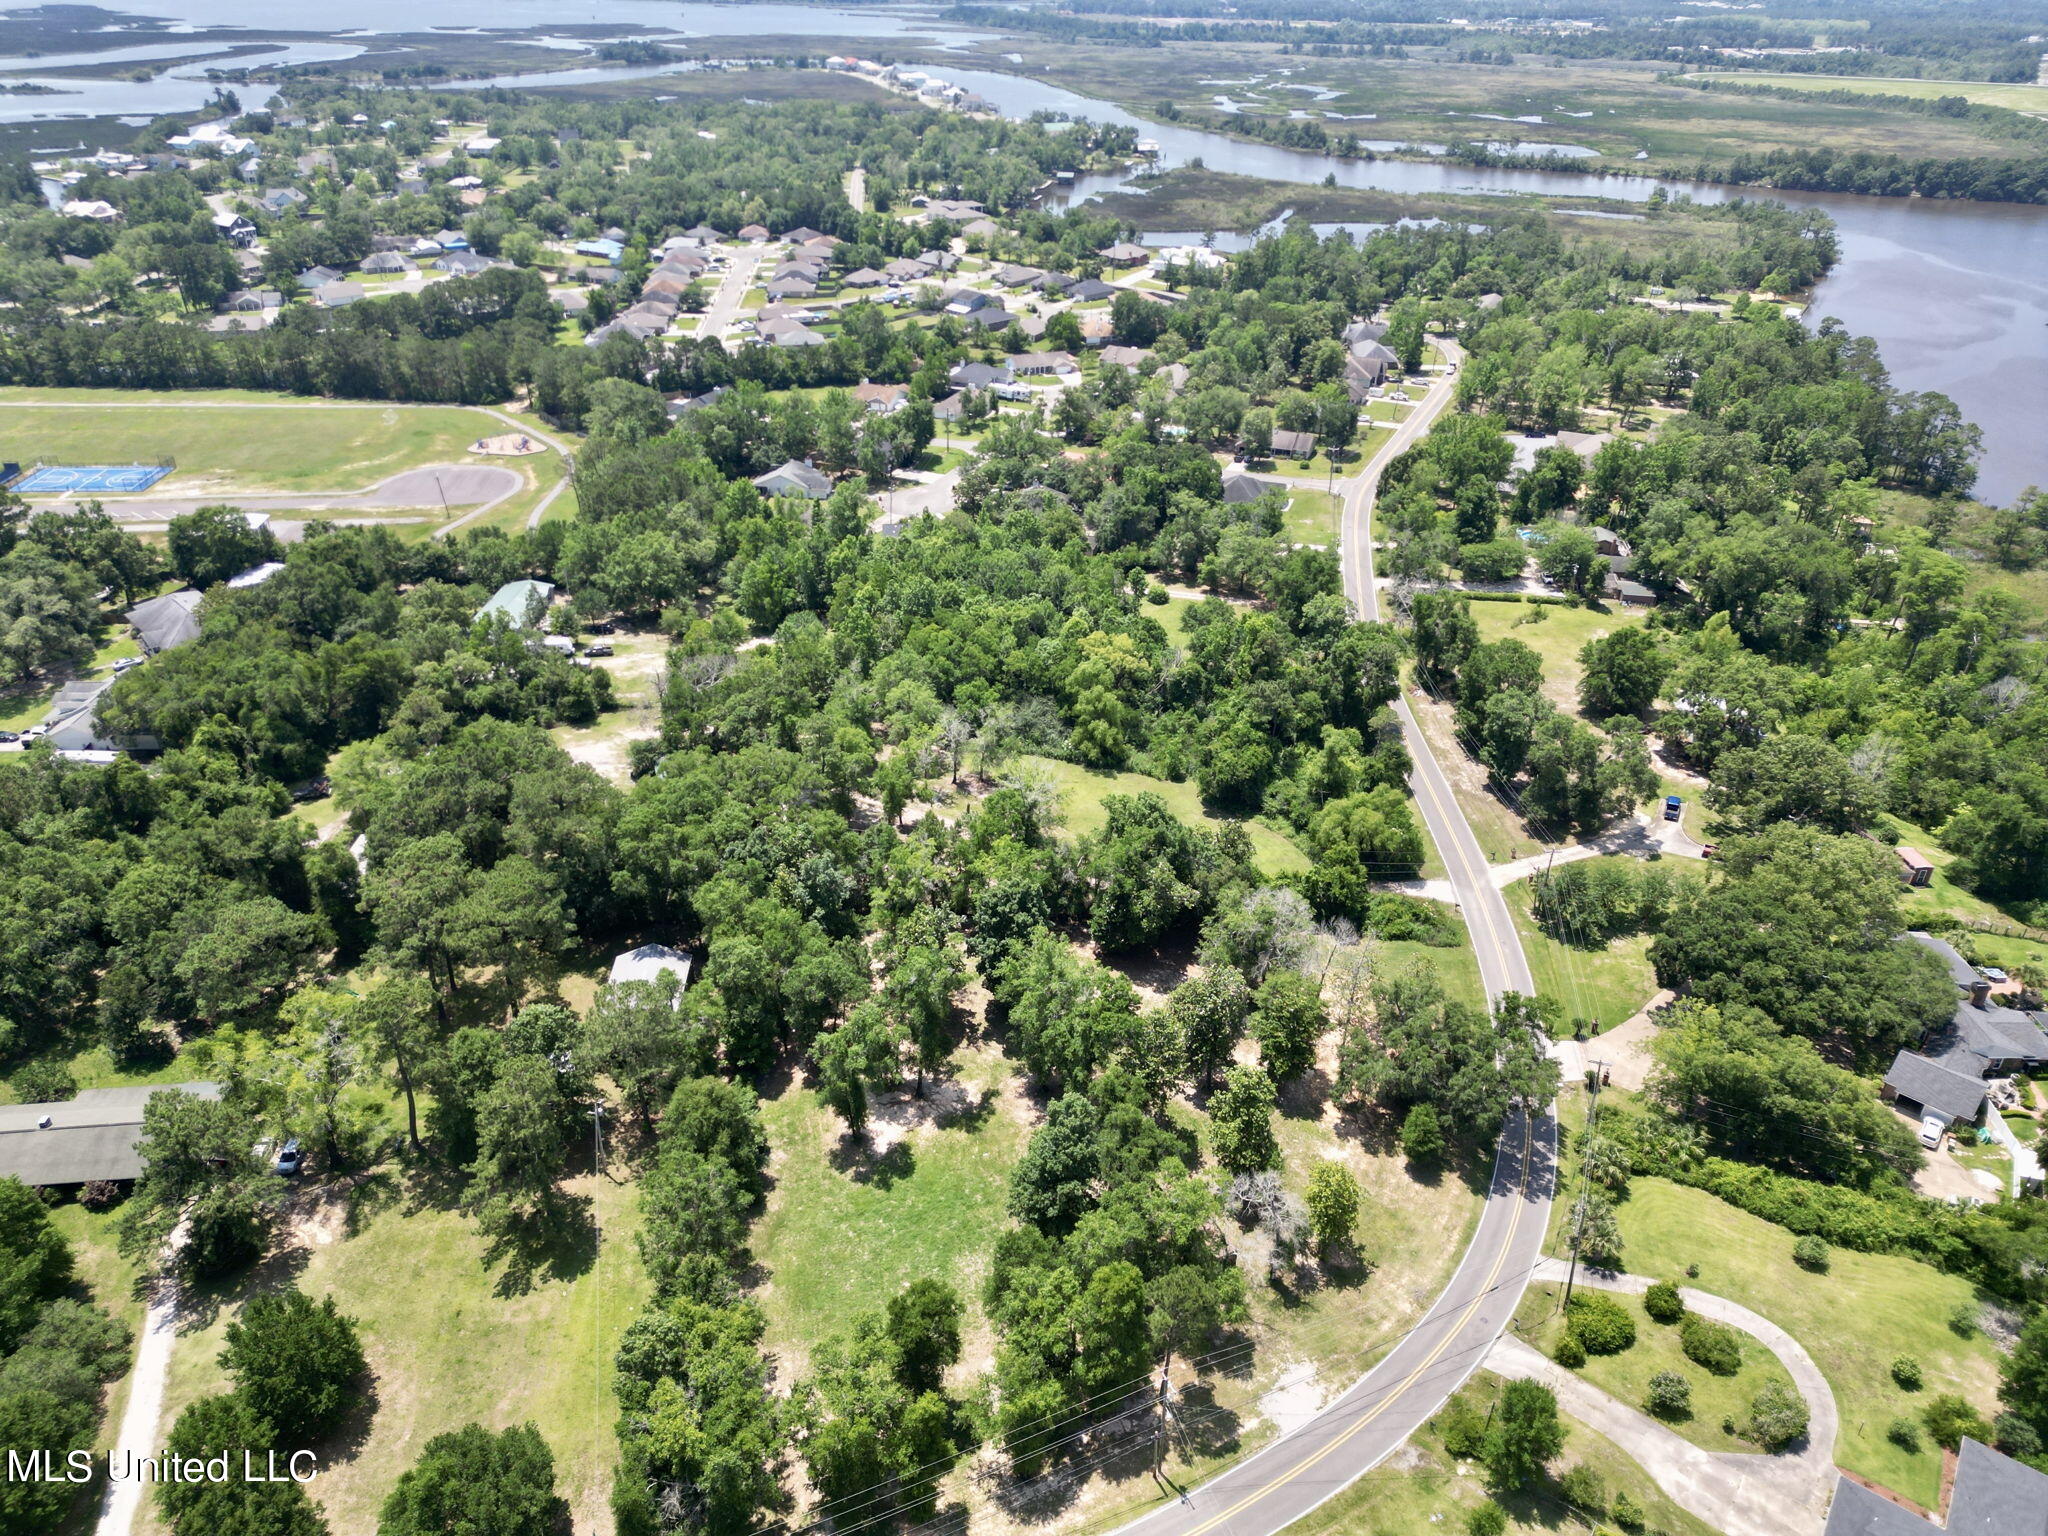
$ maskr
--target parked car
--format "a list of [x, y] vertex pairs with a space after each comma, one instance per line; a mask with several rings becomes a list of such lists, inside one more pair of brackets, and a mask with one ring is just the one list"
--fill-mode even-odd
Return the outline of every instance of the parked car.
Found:
[[145, 658], [138, 656], [122, 658], [114, 662], [112, 670], [117, 674], [125, 672], [133, 668], [143, 665]]
[[585, 654], [590, 657], [611, 657], [614, 653], [612, 645], [606, 642], [595, 642], [587, 645]]
[[1939, 1115], [1927, 1114], [1921, 1119], [1919, 1131], [1919, 1141], [1922, 1146], [1929, 1149], [1938, 1148], [1948, 1125]]
[[303, 1171], [304, 1157], [298, 1138], [294, 1137], [287, 1140], [278, 1152], [273, 1164], [273, 1171], [281, 1176], [294, 1177]]
[[8, 731], [0, 731], [0, 744], [9, 744], [16, 743], [21, 739], [19, 733]]

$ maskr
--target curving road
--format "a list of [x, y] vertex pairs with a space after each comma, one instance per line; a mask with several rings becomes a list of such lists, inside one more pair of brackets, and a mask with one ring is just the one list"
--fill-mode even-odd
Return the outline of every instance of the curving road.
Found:
[[[1388, 1457], [1478, 1369], [1512, 1318], [1541, 1257], [1556, 1180], [1556, 1127], [1548, 1109], [1511, 1115], [1500, 1140], [1487, 1200], [1470, 1244], [1444, 1293], [1380, 1363], [1308, 1422], [1183, 1497], [1120, 1528], [1114, 1536], [1269, 1536], [1306, 1515]], [[1396, 706], [1415, 767], [1411, 785], [1468, 924], [1488, 995], [1534, 989], [1526, 959], [1488, 865], [1429, 745], [1403, 699]], [[1447, 372], [1379, 454], [1344, 486], [1341, 558], [1346, 595], [1364, 618], [1379, 617], [1373, 582], [1370, 516], [1381, 467], [1418, 439], [1451, 402], [1455, 388]], [[1447, 340], [1440, 347], [1454, 366], [1463, 353]]]

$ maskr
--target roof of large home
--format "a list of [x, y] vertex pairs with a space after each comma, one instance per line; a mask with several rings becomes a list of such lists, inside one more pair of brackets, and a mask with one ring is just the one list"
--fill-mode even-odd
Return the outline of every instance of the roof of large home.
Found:
[[1927, 1041], [1926, 1055], [1955, 1070], [1983, 1076], [2000, 1063], [2015, 1060], [2034, 1062], [2048, 1060], [2048, 1034], [2043, 1033], [2038, 1017], [1990, 1001], [1980, 1004], [1967, 999], [1960, 1001], [1949, 1024]]
[[212, 1099], [220, 1096], [218, 1086], [207, 1081], [171, 1085], [149, 1085], [90, 1089], [67, 1101], [0, 1106], [0, 1176], [13, 1176], [34, 1187], [137, 1178], [144, 1169], [137, 1147], [146, 1103], [158, 1091], [178, 1091]]
[[1255, 501], [1259, 496], [1271, 491], [1279, 491], [1285, 488], [1280, 482], [1264, 480], [1245, 473], [1225, 474], [1223, 481], [1223, 496], [1226, 503], [1239, 504]]
[[1982, 979], [1974, 966], [1961, 955], [1953, 946], [1929, 932], [1913, 930], [1905, 936], [1936, 956], [1946, 967], [1952, 980], [1960, 989], [1969, 990]]
[[791, 485], [799, 487], [806, 495], [820, 498], [831, 491], [831, 480], [808, 463], [792, 459], [754, 479], [752, 483], [763, 490], [774, 491], [778, 486]]
[[1824, 1536], [1926, 1536], [1944, 1528], [1950, 1536], [2048, 1536], [2048, 1476], [1965, 1436], [1961, 1443], [1944, 1527], [1847, 1478], [1838, 1476]]
[[1914, 1052], [1901, 1050], [1883, 1080], [1897, 1097], [1907, 1099], [1953, 1120], [1974, 1122], [1981, 1111], [1985, 1095], [1983, 1078], [1963, 1072]]
[[202, 593], [188, 588], [150, 599], [127, 611], [124, 619], [136, 632], [145, 650], [155, 653], [198, 639], [200, 628], [197, 612]]
[[475, 620], [483, 620], [493, 615], [503, 615], [514, 629], [523, 627], [533, 597], [537, 594], [543, 604], [548, 602], [555, 589], [553, 583], [531, 579], [519, 579], [504, 583], [476, 613]]
[[666, 973], [675, 973], [686, 986], [690, 975], [692, 963], [689, 956], [683, 952], [659, 943], [647, 943], [615, 956], [611, 966], [608, 979], [610, 984], [651, 981]]

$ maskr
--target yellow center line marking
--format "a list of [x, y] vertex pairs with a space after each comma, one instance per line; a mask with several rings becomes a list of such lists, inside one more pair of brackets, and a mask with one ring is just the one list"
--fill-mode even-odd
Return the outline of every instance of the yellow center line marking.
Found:
[[1453, 1327], [1407, 1377], [1367, 1413], [1313, 1455], [1186, 1533], [1186, 1536], [1203, 1536], [1251, 1505], [1298, 1478], [1351, 1439], [1403, 1396], [1455, 1341], [1490, 1294], [1509, 1255], [1533, 1168], [1533, 1120], [1525, 1111], [1523, 1119], [1522, 1167], [1520, 1186], [1498, 1254], [1484, 1284]]

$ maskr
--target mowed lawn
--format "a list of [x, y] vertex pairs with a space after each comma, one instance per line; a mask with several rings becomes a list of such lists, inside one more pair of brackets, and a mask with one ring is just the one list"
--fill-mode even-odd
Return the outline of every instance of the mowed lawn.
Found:
[[1341, 499], [1324, 490], [1292, 489], [1284, 515], [1282, 537], [1293, 543], [1319, 545], [1335, 550], [1339, 542], [1338, 523]]
[[1639, 1010], [1656, 991], [1656, 982], [1647, 956], [1650, 940], [1647, 935], [1623, 936], [1598, 949], [1565, 944], [1551, 937], [1533, 918], [1533, 885], [1525, 879], [1508, 886], [1502, 894], [1516, 925], [1539, 994], [1558, 1000], [1567, 1020], [1584, 1017], [1603, 1031], [1622, 1022]]
[[1588, 642], [1624, 627], [1640, 627], [1645, 621], [1645, 611], [1614, 607], [1605, 611], [1552, 603], [1474, 602], [1468, 605], [1483, 642], [1514, 639], [1532, 648], [1542, 660], [1543, 692], [1560, 710], [1574, 714], [1578, 712], [1578, 686], [1583, 673], [1578, 654]]
[[[309, 1204], [291, 1224], [300, 1288], [316, 1299], [330, 1293], [357, 1322], [375, 1379], [375, 1404], [362, 1442], [322, 1458], [322, 1473], [310, 1489], [335, 1532], [372, 1532], [381, 1503], [430, 1438], [475, 1420], [493, 1429], [533, 1421], [554, 1454], [557, 1491], [570, 1503], [576, 1536], [610, 1531], [609, 1500], [617, 1454], [611, 1364], [620, 1335], [646, 1303], [650, 1290], [633, 1241], [639, 1224], [636, 1188], [615, 1165], [612, 1178], [594, 1179], [587, 1173], [562, 1181], [566, 1193], [593, 1199], [602, 1237], [595, 1260], [568, 1276], [538, 1275], [524, 1294], [497, 1295], [499, 1267], [485, 1267], [484, 1243], [471, 1219], [433, 1204], [416, 1210], [395, 1182], [377, 1178], [321, 1207]], [[217, 1360], [223, 1334], [247, 1285], [222, 1307], [197, 1316], [174, 1348], [161, 1435], [191, 1399], [226, 1387]], [[166, 1530], [151, 1505], [137, 1530], [160, 1536]], [[274, 1283], [282, 1266], [267, 1265], [250, 1284]]]
[[73, 391], [74, 404], [31, 404], [28, 391], [4, 390], [0, 399], [8, 418], [8, 457], [26, 464], [38, 461], [115, 465], [174, 458], [178, 469], [150, 490], [155, 496], [364, 490], [395, 473], [429, 463], [488, 462], [518, 465], [518, 459], [470, 460], [467, 450], [475, 440], [509, 430], [493, 416], [461, 406], [423, 407], [274, 399], [267, 403], [225, 404], [171, 392], [94, 399], [95, 391]]
[[[1735, 1376], [1719, 1376], [1694, 1363], [1682, 1352], [1678, 1327], [1650, 1320], [1639, 1297], [1598, 1291], [1625, 1309], [1636, 1324], [1637, 1343], [1616, 1355], [1590, 1355], [1575, 1374], [1632, 1407], [1644, 1412], [1650, 1379], [1659, 1372], [1674, 1372], [1691, 1383], [1691, 1413], [1683, 1419], [1663, 1420], [1669, 1428], [1692, 1443], [1712, 1452], [1763, 1454], [1762, 1447], [1725, 1429], [1724, 1424], [1743, 1426], [1754, 1398], [1766, 1383], [1773, 1382], [1796, 1391], [1789, 1373], [1769, 1348], [1749, 1334], [1736, 1330], [1742, 1349], [1742, 1364]], [[1553, 1354], [1565, 1330], [1562, 1283], [1532, 1284], [1517, 1314], [1516, 1326], [1522, 1338], [1548, 1356]]]
[[[1134, 796], [1141, 793], [1157, 794], [1182, 822], [1214, 829], [1225, 824], [1203, 808], [1198, 787], [1192, 782], [1177, 783], [1138, 773], [1089, 770], [1071, 762], [1030, 755], [1019, 760], [1028, 770], [1049, 780], [1059, 797], [1065, 829], [1077, 838], [1102, 829], [1108, 820], [1104, 800], [1109, 795]], [[1310, 868], [1310, 858], [1288, 837], [1257, 819], [1243, 822], [1252, 844], [1255, 862], [1268, 879]]]
[[[843, 1123], [808, 1086], [793, 1084], [761, 1106], [771, 1148], [771, 1192], [751, 1234], [751, 1250], [766, 1278], [756, 1295], [769, 1320], [766, 1347], [779, 1358], [779, 1378], [785, 1383], [802, 1375], [810, 1350], [832, 1334], [843, 1333], [914, 1279], [931, 1276], [952, 1283], [966, 1304], [968, 1349], [986, 1355], [991, 1339], [980, 1312], [980, 1292], [997, 1235], [1007, 1223], [1008, 1179], [1031, 1133], [1014, 1065], [991, 1045], [972, 1045], [956, 1053], [951, 1082], [933, 1086], [926, 1105], [912, 1105], [903, 1094], [874, 1095], [874, 1130], [865, 1145], [848, 1140]], [[969, 1100], [986, 1104], [946, 1121], [933, 1113]]]
[[[1841, 1420], [1836, 1463], [1928, 1507], [1936, 1506], [1942, 1453], [1922, 1436], [1920, 1451], [1908, 1454], [1885, 1437], [1894, 1418], [1913, 1415], [1937, 1393], [1960, 1393], [1989, 1418], [1997, 1409], [1997, 1349], [1980, 1333], [1961, 1338], [1948, 1324], [1957, 1308], [1978, 1300], [1970, 1283], [1911, 1259], [1833, 1249], [1826, 1274], [1809, 1273], [1792, 1262], [1793, 1234], [1699, 1191], [1654, 1178], [1637, 1178], [1618, 1212], [1624, 1242], [1623, 1263], [1629, 1272], [1674, 1279], [1740, 1303], [1789, 1331], [1811, 1354], [1832, 1386]], [[1918, 1359], [1926, 1381], [1921, 1392], [1904, 1392], [1890, 1378], [1890, 1364], [1901, 1355]], [[1697, 1263], [1698, 1278], [1683, 1279], [1687, 1265]]]

